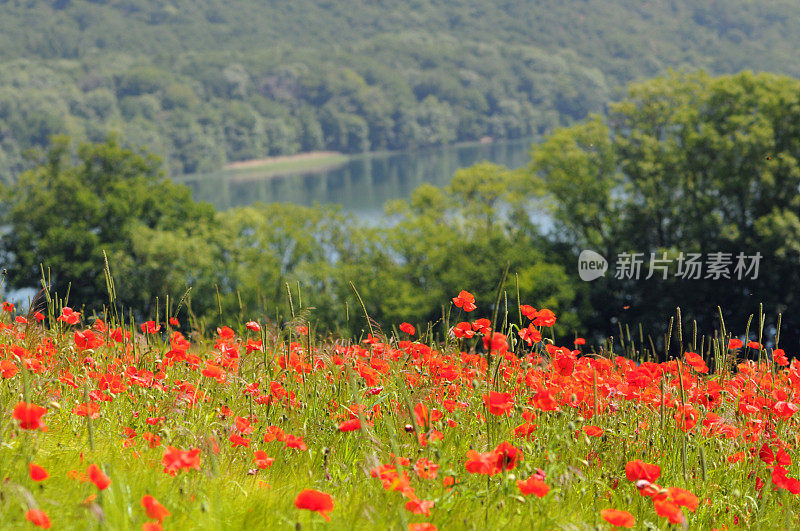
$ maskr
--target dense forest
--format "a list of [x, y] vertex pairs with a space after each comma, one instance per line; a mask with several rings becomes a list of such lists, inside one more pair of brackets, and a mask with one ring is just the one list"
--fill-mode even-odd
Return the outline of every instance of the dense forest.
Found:
[[134, 146], [144, 145], [163, 158], [168, 175], [212, 171], [231, 161], [324, 148], [348, 152], [404, 148], [491, 137], [496, 139], [541, 135], [600, 110], [631, 80], [650, 77], [673, 67], [724, 73], [748, 69], [798, 74], [795, 51], [800, 43], [800, 20], [796, 3], [786, 0], [734, 0], [697, 3], [690, 0], [587, 0], [578, 2], [473, 0], [394, 2], [359, 0], [301, 0], [279, 4], [248, 0], [55, 0], [2, 0], [0, 12], [0, 181], [10, 182], [37, 162], [26, 154], [30, 148], [46, 148], [52, 134], [66, 134], [81, 141], [100, 142], [113, 130]]

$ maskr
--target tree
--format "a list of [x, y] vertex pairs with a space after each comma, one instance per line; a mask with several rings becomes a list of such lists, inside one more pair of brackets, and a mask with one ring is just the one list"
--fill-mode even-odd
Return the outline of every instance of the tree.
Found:
[[[661, 330], [678, 305], [685, 316], [710, 329], [719, 304], [730, 318], [729, 328], [743, 329], [748, 315], [757, 311], [759, 301], [773, 314], [783, 312], [782, 338], [800, 339], [800, 301], [784, 287], [800, 281], [800, 271], [795, 265], [800, 257], [800, 195], [800, 82], [787, 77], [746, 72], [735, 76], [711, 77], [704, 73], [674, 74], [630, 86], [627, 98], [610, 106], [608, 116], [556, 132], [532, 152], [533, 185], [544, 187], [554, 206], [553, 215], [559, 230], [555, 239], [569, 249], [564, 258], [575, 265], [578, 251], [587, 247], [607, 255], [612, 272], [591, 285], [592, 315], [584, 315], [601, 332], [614, 334], [626, 306], [652, 330]], [[704, 260], [719, 252], [729, 259], [728, 278], [716, 278], [705, 269], [700, 280], [676, 278], [681, 253], [702, 253]], [[641, 279], [614, 279], [614, 256], [624, 252], [644, 253]], [[762, 255], [758, 276], [746, 275], [740, 280], [735, 270], [739, 253], [749, 256]], [[647, 281], [651, 252], [657, 259], [668, 258], [670, 267], [666, 281], [660, 272]]]
[[137, 267], [150, 260], [151, 251], [142, 243], [143, 234], [149, 233], [152, 240], [165, 231], [181, 231], [188, 240], [213, 224], [214, 211], [210, 205], [195, 203], [191, 198], [189, 189], [166, 180], [156, 158], [123, 147], [113, 135], [101, 144], [84, 143], [77, 146], [77, 163], [71, 163], [71, 141], [65, 137], [56, 137], [40, 165], [22, 174], [16, 184], [8, 188], [2, 200], [3, 222], [9, 229], [2, 241], [3, 260], [8, 266], [10, 284], [15, 287], [40, 286], [42, 265], [51, 272], [52, 289], [64, 296], [69, 288], [71, 299], [93, 308], [100, 308], [108, 299], [104, 275], [104, 250], [109, 257], [112, 271], [124, 276], [128, 289], [118, 291], [120, 303], [146, 313], [153, 301], [143, 299], [141, 293], [157, 295], [175, 294], [177, 280], [161, 275], [148, 275]]

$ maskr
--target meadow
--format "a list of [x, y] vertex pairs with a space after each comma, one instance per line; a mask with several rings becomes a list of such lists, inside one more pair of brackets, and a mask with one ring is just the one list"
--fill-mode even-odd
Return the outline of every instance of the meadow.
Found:
[[464, 291], [453, 297], [445, 318], [422, 328], [405, 322], [384, 331], [365, 315], [368, 332], [364, 338], [319, 337], [300, 309], [285, 323], [256, 320], [223, 326], [205, 336], [184, 326], [180, 316], [168, 313], [139, 325], [115, 315], [91, 316], [49, 299], [48, 308], [23, 314], [5, 302], [0, 324], [0, 395], [3, 420], [0, 426], [0, 519], [4, 528], [105, 529], [412, 529], [668, 529], [791, 528], [797, 524], [800, 486], [795, 465], [800, 364], [779, 348], [765, 349], [761, 337], [735, 336], [721, 328], [710, 341], [682, 329], [679, 313], [660, 352], [627, 343], [589, 345], [582, 337], [556, 343], [557, 315], [522, 303], [488, 319], [469, 318], [476, 306], [492, 306]]

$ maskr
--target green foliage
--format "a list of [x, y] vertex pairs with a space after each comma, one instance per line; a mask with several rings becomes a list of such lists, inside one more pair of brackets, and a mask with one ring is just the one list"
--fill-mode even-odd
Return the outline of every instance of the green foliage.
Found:
[[[119, 290], [119, 303], [146, 312], [156, 295], [175, 294], [175, 289], [184, 289], [197, 272], [190, 267], [190, 256], [204, 256], [195, 246], [203, 242], [196, 238], [213, 219], [213, 211], [210, 206], [193, 202], [187, 188], [173, 184], [164, 177], [158, 160], [123, 147], [113, 136], [101, 144], [79, 144], [73, 165], [70, 140], [61, 136], [43, 157], [40, 165], [21, 175], [17, 184], [9, 189], [4, 197], [3, 220], [8, 232], [3, 237], [3, 250], [13, 284], [21, 286], [40, 286], [42, 277], [40, 265], [51, 272], [52, 288], [64, 296], [69, 290], [81, 298], [81, 302], [99, 307], [109, 302], [103, 271], [103, 250], [107, 253], [125, 287], [136, 288]], [[182, 252], [187, 268], [167, 271]], [[176, 280], [183, 270], [183, 282]]]
[[726, 74], [747, 68], [797, 74], [798, 12], [795, 5], [779, 0], [738, 0], [705, 7], [689, 0], [641, 3], [624, 0], [571, 3], [547, 1], [518, 3], [457, 0], [444, 6], [430, 0], [408, 3], [298, 0], [290, 6], [246, 0], [206, 0], [201, 7], [185, 0], [168, 3], [145, 0], [122, 2], [33, 2], [0, 2], [0, 181], [9, 182], [30, 165], [22, 155], [28, 147], [45, 147], [51, 134], [68, 134], [80, 140], [100, 141], [110, 132], [119, 132], [136, 145], [148, 145], [165, 160], [165, 170], [171, 175], [218, 170], [226, 162], [323, 148], [355, 153], [367, 150], [398, 149], [491, 137], [510, 138], [541, 135], [601, 111], [615, 90], [631, 81], [661, 73], [670, 67], [699, 67]]
[[[612, 256], [624, 252], [644, 252], [643, 277], [646, 273], [651, 253], [676, 260], [681, 253], [728, 253], [752, 255], [759, 251], [763, 257], [757, 280], [669, 280], [634, 281], [606, 278], [591, 284], [595, 309], [606, 308], [613, 317], [626, 305], [643, 321], [653, 326], [680, 305], [686, 317], [702, 319], [719, 304], [733, 316], [734, 324], [743, 326], [748, 314], [757, 312], [759, 302], [765, 302], [772, 313], [784, 312], [782, 338], [796, 338], [800, 332], [797, 301], [784, 287], [797, 281], [799, 196], [800, 180], [800, 82], [785, 76], [747, 73], [713, 78], [705, 74], [677, 74], [632, 85], [625, 99], [610, 106], [608, 117], [559, 131], [533, 150], [532, 170], [551, 198], [562, 241], [574, 251], [590, 247]], [[610, 333], [608, 313], [594, 324]]]

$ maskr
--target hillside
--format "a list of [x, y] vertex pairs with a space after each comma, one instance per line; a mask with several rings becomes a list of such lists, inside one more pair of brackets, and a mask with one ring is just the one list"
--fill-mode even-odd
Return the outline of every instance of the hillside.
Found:
[[52, 134], [62, 133], [98, 142], [111, 131], [120, 132], [129, 143], [146, 146], [166, 158], [168, 171], [174, 174], [213, 170], [228, 162], [319, 149], [355, 152], [378, 149], [398, 149], [485, 137], [510, 138], [544, 133], [600, 110], [629, 81], [658, 74], [669, 68], [702, 68], [718, 74], [753, 68], [798, 75], [795, 52], [800, 46], [800, 6], [787, 0], [706, 2], [702, 7], [688, 0], [541, 1], [421, 0], [409, 3], [356, 0], [304, 0], [282, 3], [245, 0], [21, 1], [0, 1], [0, 179], [9, 182], [27, 165], [22, 152], [31, 147], [44, 147]]

